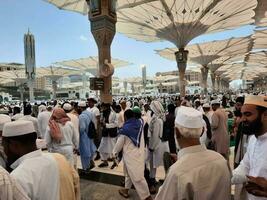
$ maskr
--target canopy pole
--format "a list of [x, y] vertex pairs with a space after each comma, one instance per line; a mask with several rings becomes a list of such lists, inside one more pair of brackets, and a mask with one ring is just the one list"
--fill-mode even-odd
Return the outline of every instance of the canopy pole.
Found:
[[179, 72], [179, 84], [180, 96], [183, 97], [184, 97], [186, 93], [185, 88], [186, 84], [185, 77], [185, 73], [187, 64], [188, 52], [187, 50], [184, 50], [184, 48], [179, 48], [179, 51], [175, 52], [176, 59]]
[[113, 72], [111, 68], [111, 56], [110, 47], [116, 32], [116, 28], [115, 25], [117, 21], [116, 10], [116, 0], [86, 0], [89, 5], [90, 9], [89, 14], [89, 18], [91, 26], [91, 31], [93, 35], [98, 47], [99, 69], [99, 74], [100, 78], [103, 78], [104, 82], [104, 88], [100, 92], [100, 98], [102, 102], [107, 103], [112, 103], [112, 78]]

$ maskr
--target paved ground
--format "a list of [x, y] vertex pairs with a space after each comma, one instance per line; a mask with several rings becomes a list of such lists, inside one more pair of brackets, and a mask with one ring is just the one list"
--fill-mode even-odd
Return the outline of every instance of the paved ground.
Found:
[[[108, 184], [105, 184], [97, 182], [90, 181], [82, 179], [81, 180], [80, 182], [81, 186], [81, 200], [125, 200], [125, 198], [121, 197], [118, 192], [118, 191], [121, 187]], [[134, 200], [139, 200], [139, 199], [135, 190], [131, 190], [130, 193], [130, 198], [127, 199]]]
[[[95, 179], [92, 179], [88, 180], [81, 178], [80, 185], [81, 183], [81, 194], [82, 200], [125, 200], [125, 198], [121, 197], [118, 192], [118, 190], [123, 187], [121, 187], [113, 184], [107, 184], [102, 182], [106, 182], [107, 177], [104, 176], [99, 178], [99, 174], [94, 176], [98, 177], [98, 181], [91, 181]], [[109, 174], [119, 176], [117, 175], [123, 176], [122, 168], [121, 163], [118, 167], [113, 170], [111, 170], [108, 168], [99, 168], [97, 167], [92, 170], [93, 171], [103, 174]], [[130, 193], [130, 200], [139, 200], [139, 198], [135, 190], [131, 190]], [[160, 169], [157, 174], [157, 178], [163, 178], [164, 176], [164, 170]], [[231, 148], [230, 161], [231, 168], [233, 168], [233, 148]], [[114, 181], [116, 180], [112, 176], [108, 178], [110, 183], [111, 182], [118, 182], [118, 180]], [[234, 192], [234, 187], [232, 187], [232, 195]], [[95, 163], [99, 165], [99, 162]], [[104, 177], [105, 181], [102, 181]]]

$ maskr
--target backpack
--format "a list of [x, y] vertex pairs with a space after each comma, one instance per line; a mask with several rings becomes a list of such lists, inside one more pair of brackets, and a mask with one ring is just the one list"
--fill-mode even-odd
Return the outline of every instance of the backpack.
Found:
[[163, 132], [161, 140], [164, 142], [169, 141], [171, 133], [171, 131], [169, 127], [168, 127], [166, 122], [167, 121], [163, 122]]
[[96, 131], [95, 126], [92, 120], [91, 120], [88, 127], [88, 131], [87, 134], [88, 138], [93, 139], [96, 137]]

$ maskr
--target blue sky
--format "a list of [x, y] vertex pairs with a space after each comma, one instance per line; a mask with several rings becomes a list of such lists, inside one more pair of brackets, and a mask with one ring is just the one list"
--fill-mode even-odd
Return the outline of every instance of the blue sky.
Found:
[[[27, 32], [28, 28], [34, 34], [36, 43], [36, 62], [37, 66], [48, 66], [52, 63], [59, 61], [97, 55], [97, 48], [90, 30], [90, 25], [87, 17], [73, 12], [60, 10], [54, 6], [47, 3], [42, 0], [0, 0], [0, 25], [1, 29], [0, 42], [0, 62], [17, 62], [24, 63], [24, 58], [23, 35]], [[141, 76], [141, 70], [140, 65], [143, 64], [147, 65], [147, 74], [151, 76], [160, 71], [177, 70], [176, 63], [162, 58], [153, 51], [156, 49], [162, 49], [168, 47], [173, 47], [174, 45], [168, 42], [146, 43], [127, 38], [121, 34], [117, 33], [112, 44], [112, 57], [125, 60], [133, 63], [133, 65], [116, 70], [115, 75], [121, 77]], [[253, 27], [247, 26], [236, 30], [202, 36], [196, 38], [190, 43], [196, 43], [249, 35], [253, 32]]]

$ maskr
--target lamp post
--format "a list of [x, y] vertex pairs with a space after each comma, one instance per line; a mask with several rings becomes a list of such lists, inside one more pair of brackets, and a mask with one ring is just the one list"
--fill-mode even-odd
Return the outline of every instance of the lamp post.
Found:
[[103, 89], [100, 90], [100, 98], [102, 102], [108, 103], [112, 103], [112, 76], [114, 72], [114, 68], [111, 64], [111, 58], [110, 47], [116, 31], [115, 25], [117, 21], [116, 10], [116, 0], [86, 0], [88, 4], [90, 9], [89, 14], [89, 18], [91, 26], [91, 31], [97, 44], [98, 48], [99, 70], [99, 77], [103, 79], [104, 85]]
[[52, 98], [55, 100], [57, 98], [57, 94], [56, 96], [58, 85], [58, 80], [63, 76], [57, 75], [47, 75], [49, 76], [45, 76], [50, 79], [52, 83], [52, 95], [53, 93]]

